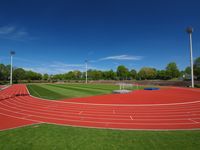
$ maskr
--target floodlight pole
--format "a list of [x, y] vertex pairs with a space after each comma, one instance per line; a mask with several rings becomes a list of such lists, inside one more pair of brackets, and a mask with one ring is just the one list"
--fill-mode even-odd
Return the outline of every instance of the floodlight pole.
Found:
[[85, 60], [85, 66], [86, 64], [85, 68], [86, 66], [86, 71], [85, 82], [87, 85], [88, 81], [88, 74], [87, 69], [88, 71], [88, 63], [87, 65], [88, 61], [89, 60]]
[[194, 88], [194, 79], [193, 64], [193, 53], [192, 38], [193, 28], [192, 27], [188, 27], [187, 30], [186, 30], [189, 35], [190, 49], [190, 58], [191, 72], [191, 87]]
[[16, 52], [12, 51], [10, 53], [11, 58], [11, 62], [10, 75], [10, 85], [12, 85], [12, 84], [13, 80], [12, 82], [13, 76], [13, 57], [15, 53]]

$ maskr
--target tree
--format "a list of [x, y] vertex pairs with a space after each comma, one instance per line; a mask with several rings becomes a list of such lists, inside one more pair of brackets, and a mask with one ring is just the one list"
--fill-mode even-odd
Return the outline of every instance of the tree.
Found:
[[26, 71], [25, 70], [21, 68], [18, 68], [14, 70], [13, 73], [13, 80], [15, 80], [15, 82], [18, 82], [18, 80], [25, 80], [26, 76]]
[[170, 78], [168, 77], [165, 70], [158, 70], [157, 73], [157, 79], [166, 80]]
[[200, 77], [200, 58], [199, 56], [196, 60], [195, 58], [194, 65], [194, 74], [197, 78], [199, 81]]
[[131, 78], [132, 79], [136, 79], [137, 75], [137, 71], [133, 69], [129, 72], [129, 74]]
[[170, 79], [179, 77], [180, 73], [180, 72], [175, 62], [172, 62], [168, 64], [166, 68], [166, 74], [169, 78]]
[[47, 73], [43, 75], [43, 80], [49, 80], [49, 75]]
[[112, 70], [108, 70], [110, 71], [104, 71], [103, 74], [103, 78], [107, 80], [115, 80], [117, 76], [116, 74], [117, 73]]
[[25, 79], [30, 80], [41, 80], [42, 78], [42, 74], [31, 71], [26, 71], [25, 75]]
[[121, 65], [119, 67], [118, 65], [117, 71], [117, 75], [121, 81], [122, 80], [127, 79], [127, 78], [129, 71], [125, 66]]
[[8, 80], [8, 79], [10, 76], [10, 65], [8, 65], [0, 64], [0, 80], [4, 81]]
[[74, 70], [76, 71], [73, 71], [75, 79], [77, 80], [81, 78], [82, 74], [79, 70]]
[[138, 76], [140, 79], [155, 79], [157, 75], [156, 70], [155, 68], [144, 67], [139, 71]]
[[54, 75], [51, 75], [50, 78], [55, 81], [56, 80], [64, 80], [66, 75], [67, 74], [58, 74]]
[[92, 79], [93, 80], [97, 80], [102, 79], [103, 75], [102, 71], [98, 70], [94, 70], [90, 69], [89, 71], [88, 69], [88, 78]]
[[184, 72], [189, 75], [191, 74], [191, 67], [186, 67]]

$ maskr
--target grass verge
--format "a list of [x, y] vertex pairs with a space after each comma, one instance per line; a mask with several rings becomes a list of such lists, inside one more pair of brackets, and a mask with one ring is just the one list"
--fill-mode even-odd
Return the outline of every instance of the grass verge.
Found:
[[69, 127], [53, 125], [45, 124], [39, 125], [34, 125], [17, 129], [5, 131], [0, 132], [0, 150], [36, 150], [40, 149], [45, 150], [75, 150], [79, 149], [84, 150], [92, 149], [97, 150], [114, 150], [118, 149], [129, 150], [135, 149], [140, 150], [167, 150], [171, 149], [176, 150], [195, 150], [200, 149], [200, 131], [196, 130], [197, 131], [124, 131], [104, 129], [91, 129], [75, 127]]

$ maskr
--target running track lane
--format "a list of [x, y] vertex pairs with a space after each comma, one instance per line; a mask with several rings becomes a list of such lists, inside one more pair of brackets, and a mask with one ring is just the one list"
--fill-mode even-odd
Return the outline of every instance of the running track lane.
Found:
[[[172, 98], [173, 94], [175, 98], [171, 99], [165, 99], [165, 102], [160, 100], [162, 97], [155, 102], [155, 101], [150, 102], [145, 99], [140, 103], [136, 100], [131, 103], [125, 99], [124, 104], [120, 104], [117, 100], [112, 104], [101, 104], [99, 100], [107, 96], [98, 96], [101, 97], [94, 103], [88, 103], [92, 97], [86, 102], [87, 98], [77, 99], [79, 102], [68, 101], [52, 101], [44, 100], [27, 95], [28, 91], [25, 90], [23, 85], [18, 85], [17, 89], [22, 93], [22, 96], [18, 94], [16, 88], [14, 91], [17, 96], [7, 98], [0, 101], [0, 119], [2, 123], [0, 125], [0, 130], [6, 129], [37, 123], [47, 123], [71, 126], [77, 126], [97, 128], [127, 129], [139, 130], [166, 130], [189, 129], [200, 129], [200, 93], [198, 90], [184, 89], [173, 89], [168, 98]], [[157, 98], [157, 94], [163, 96], [163, 91], [154, 93], [150, 92], [145, 96], [149, 95], [151, 97]], [[134, 93], [130, 94], [130, 98], [135, 99], [138, 95], [135, 97]], [[13, 95], [13, 89], [5, 93], [9, 96], [9, 92]], [[181, 92], [184, 94], [177, 95], [176, 92]], [[119, 95], [123, 97], [123, 96], [127, 97], [127, 95]], [[95, 98], [91, 100], [95, 102]], [[106, 95], [110, 97], [112, 95]], [[113, 95], [114, 98], [117, 95]]]

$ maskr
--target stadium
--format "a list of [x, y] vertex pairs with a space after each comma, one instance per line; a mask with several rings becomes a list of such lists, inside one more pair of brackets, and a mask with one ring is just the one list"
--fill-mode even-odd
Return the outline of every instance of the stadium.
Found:
[[[42, 149], [47, 150], [80, 149], [91, 150], [106, 149], [164, 149], [200, 149], [200, 77], [199, 24], [198, 7], [200, 3], [194, 0], [189, 9], [188, 2], [169, 1], [130, 1], [126, 0], [92, 1], [61, 1], [57, 2], [51, 1], [13, 1], [0, 2], [0, 15], [1, 19], [0, 34], [0, 150], [7, 150], [35, 150]], [[188, 9], [187, 15], [185, 9]]]

